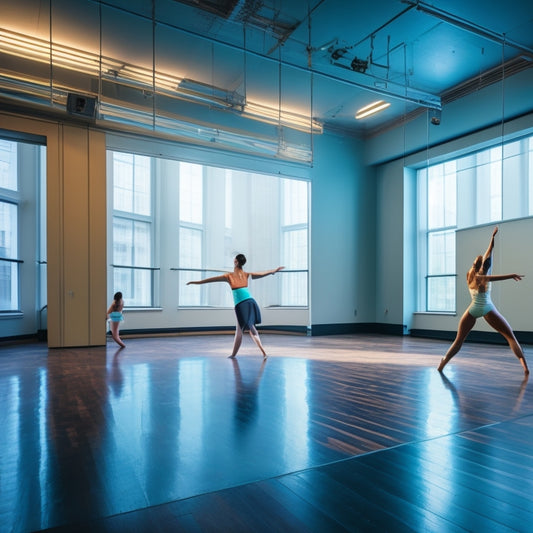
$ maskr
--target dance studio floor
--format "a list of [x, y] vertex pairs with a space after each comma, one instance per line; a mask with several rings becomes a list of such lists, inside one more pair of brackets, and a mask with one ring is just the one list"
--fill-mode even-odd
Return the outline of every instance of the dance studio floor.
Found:
[[[372, 335], [310, 336], [262, 334], [262, 340], [270, 356], [265, 363], [250, 339], [245, 337], [238, 359], [227, 359], [233, 339], [229, 334], [125, 339], [128, 347], [119, 351], [111, 340], [106, 347], [48, 350], [44, 344], [0, 345], [0, 531], [17, 533], [52, 529], [59, 532], [282, 532], [387, 531], [482, 532], [533, 531], [533, 383], [528, 383], [518, 361], [504, 345], [467, 344], [441, 375], [435, 368], [449, 343], [433, 340]], [[533, 368], [533, 350], [525, 345], [526, 356]]]

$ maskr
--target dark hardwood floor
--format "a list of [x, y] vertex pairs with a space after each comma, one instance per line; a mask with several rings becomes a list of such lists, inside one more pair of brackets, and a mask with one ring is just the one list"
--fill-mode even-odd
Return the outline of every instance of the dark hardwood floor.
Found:
[[[125, 339], [128, 347], [119, 351], [111, 340], [105, 348], [49, 349], [43, 344], [0, 345], [0, 532], [22, 533], [50, 529], [59, 532], [270, 532], [389, 531], [480, 532], [533, 531], [533, 392], [518, 362], [507, 346], [468, 343], [441, 375], [435, 368], [449, 344], [435, 340], [369, 335], [315, 337], [263, 334], [262, 339], [270, 355], [265, 363], [248, 337], [237, 360], [226, 359], [233, 341], [230, 335], [212, 335]], [[525, 345], [526, 358], [533, 350]]]

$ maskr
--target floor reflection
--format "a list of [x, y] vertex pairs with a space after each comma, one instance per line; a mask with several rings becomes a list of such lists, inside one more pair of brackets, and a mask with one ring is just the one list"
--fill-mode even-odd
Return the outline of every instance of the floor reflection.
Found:
[[516, 401], [513, 409], [512, 412], [513, 415], [518, 413], [520, 410], [525, 394], [529, 379], [529, 375], [526, 375], [523, 379], [518, 390], [518, 393]]
[[[47, 434], [46, 443], [47, 459], [46, 484], [49, 495], [50, 507], [44, 510], [46, 518], [52, 523], [68, 522], [89, 519], [95, 512], [104, 515], [109, 513], [105, 487], [105, 473], [101, 469], [99, 460], [107, 455], [106, 443], [108, 399], [108, 392], [105, 362], [105, 353], [97, 353], [91, 367], [69, 365], [62, 354], [51, 352], [48, 357], [46, 389], [47, 400], [46, 419]], [[88, 352], [81, 356], [84, 360]], [[60, 507], [54, 502], [61, 502]]]
[[124, 349], [123, 347], [119, 347], [115, 352], [113, 356], [112, 361], [111, 367], [108, 374], [108, 382], [115, 396], [119, 398], [122, 393], [123, 388], [124, 384], [124, 378], [120, 363], [120, 356]]
[[[393, 344], [378, 352], [363, 352], [359, 362], [350, 336], [332, 339], [336, 360], [325, 360], [329, 345], [322, 339], [294, 338], [294, 351], [303, 357], [283, 357], [293, 338], [269, 338], [272, 353], [281, 353], [266, 360], [248, 355], [232, 360], [222, 356], [227, 342], [216, 337], [203, 339], [129, 340], [127, 349], [48, 350], [40, 346], [4, 352], [0, 364], [0, 422], [4, 433], [0, 443], [0, 530], [22, 532], [118, 514], [336, 462], [366, 453], [415, 442], [409, 469], [398, 473], [398, 481], [416, 478], [424, 505], [436, 512], [445, 512], [457, 482], [454, 472], [462, 465], [462, 447], [469, 431], [533, 412], [533, 398], [527, 392], [527, 379], [520, 381], [513, 373], [497, 371], [498, 359], [482, 369], [465, 365], [450, 370], [447, 375], [436, 372], [433, 359], [426, 366], [419, 362], [426, 356], [415, 353], [415, 364], [397, 363], [399, 355]], [[302, 356], [314, 349], [321, 351], [321, 360]], [[504, 459], [497, 456], [486, 460], [488, 466]], [[420, 527], [431, 527], [421, 516]], [[341, 359], [351, 353], [350, 361]]]
[[258, 403], [258, 389], [267, 359], [263, 359], [256, 375], [249, 380], [244, 378], [240, 368], [240, 364], [238, 358], [232, 358], [231, 361], [233, 366], [235, 378], [235, 412], [234, 416], [236, 431], [239, 433], [247, 430], [253, 422], [257, 419]]

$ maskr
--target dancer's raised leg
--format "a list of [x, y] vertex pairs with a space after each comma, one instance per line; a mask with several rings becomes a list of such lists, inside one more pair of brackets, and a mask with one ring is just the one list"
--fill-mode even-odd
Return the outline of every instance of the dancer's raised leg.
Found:
[[454, 355], [456, 355], [462, 346], [468, 334], [476, 323], [476, 318], [471, 315], [468, 311], [465, 311], [459, 323], [458, 330], [454, 341], [441, 361], [438, 367], [438, 371], [441, 372]]
[[484, 317], [488, 324], [501, 334], [507, 341], [511, 349], [520, 362], [524, 370], [525, 375], [529, 375], [529, 371], [522, 348], [518, 342], [511, 327], [505, 318], [495, 309], [494, 309]]

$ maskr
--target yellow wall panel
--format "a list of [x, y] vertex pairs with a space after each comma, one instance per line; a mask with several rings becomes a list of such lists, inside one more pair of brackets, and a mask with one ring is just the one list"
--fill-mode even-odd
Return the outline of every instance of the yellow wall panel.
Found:
[[63, 164], [63, 195], [62, 199], [63, 221], [62, 233], [63, 245], [63, 268], [64, 284], [62, 297], [65, 314], [64, 319], [63, 346], [89, 346], [89, 282], [89, 191], [88, 168], [88, 131], [77, 127], [63, 126], [63, 150], [62, 154]]
[[46, 138], [47, 180], [47, 247], [48, 345], [52, 347], [105, 345], [106, 341], [105, 330], [106, 292], [106, 157], [105, 134], [83, 125], [65, 125], [52, 120], [33, 119], [0, 113], [0, 124], [2, 129], [42, 136]]

